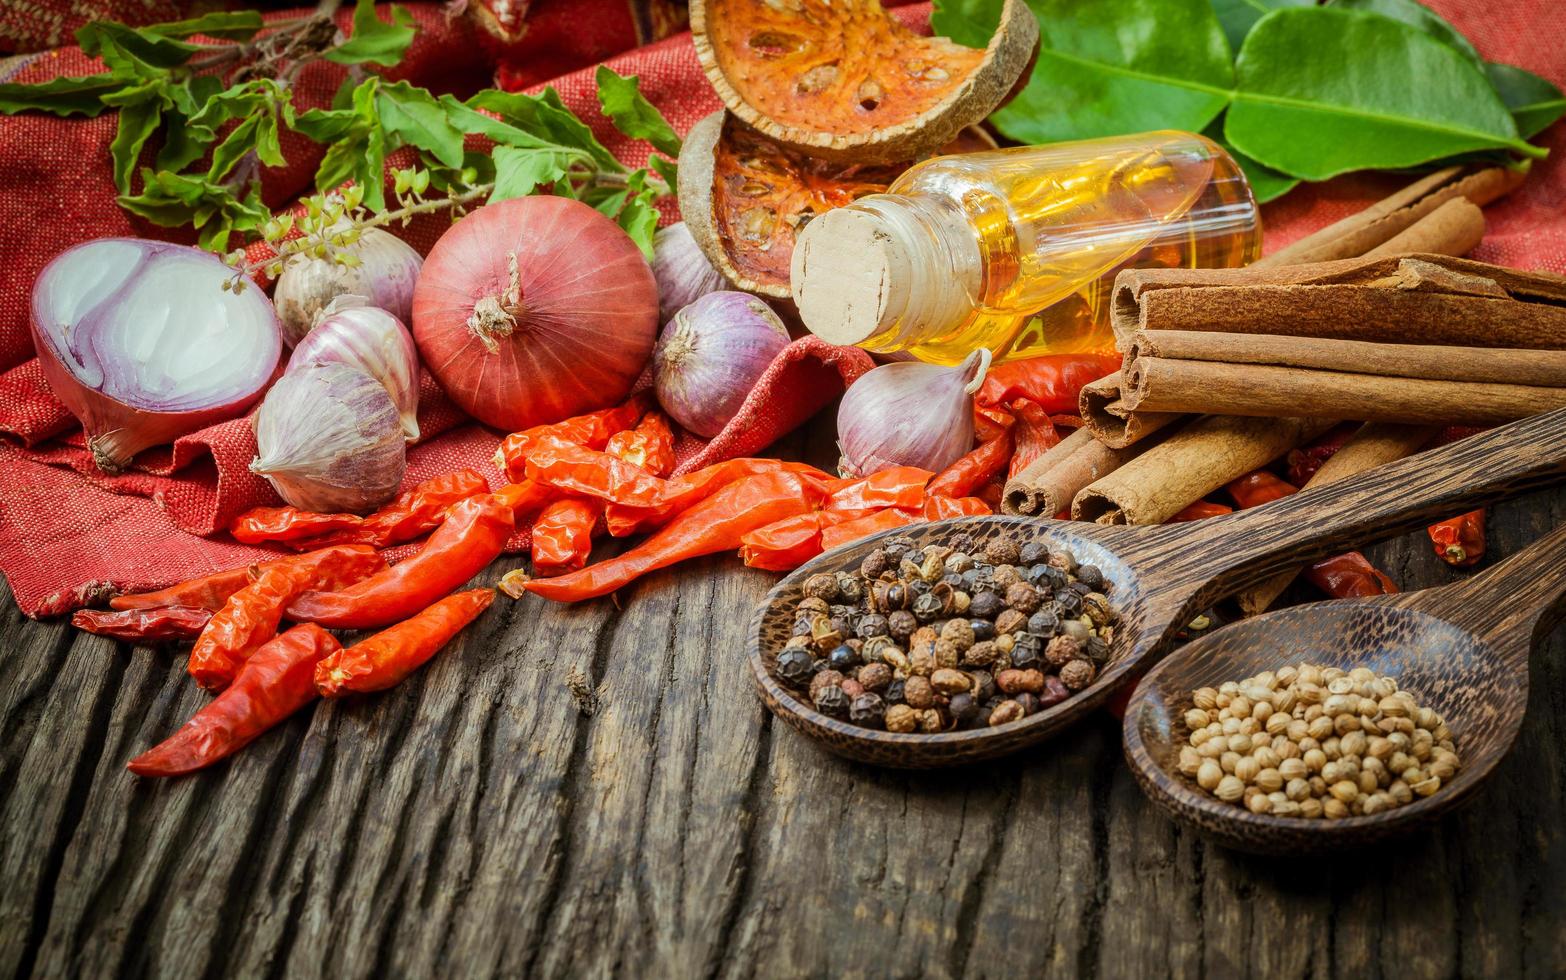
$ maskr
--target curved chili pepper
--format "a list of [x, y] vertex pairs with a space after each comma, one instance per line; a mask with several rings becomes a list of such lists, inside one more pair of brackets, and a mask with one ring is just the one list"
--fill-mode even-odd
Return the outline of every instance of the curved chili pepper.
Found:
[[674, 440], [672, 431], [662, 412], [650, 411], [635, 428], [621, 431], [610, 436], [605, 445], [605, 451], [635, 465], [658, 477], [667, 477], [675, 467]]
[[1241, 509], [1247, 509], [1297, 493], [1298, 488], [1267, 470], [1258, 470], [1230, 482], [1226, 488]]
[[917, 523], [925, 519], [922, 513], [891, 508], [883, 510], [832, 526], [823, 528], [821, 544], [823, 553], [878, 532]]
[[1122, 365], [1122, 356], [1111, 352], [1083, 352], [1034, 357], [997, 364], [989, 370], [975, 398], [976, 403], [985, 406], [1006, 405], [1017, 399], [1026, 399], [1037, 404], [1048, 414], [1073, 413], [1077, 409], [1080, 390], [1084, 385], [1119, 371]]
[[535, 572], [550, 574], [579, 569], [584, 566], [592, 548], [592, 532], [602, 513], [602, 505], [600, 501], [569, 498], [548, 504], [532, 526], [531, 557]]
[[410, 618], [349, 647], [339, 649], [320, 661], [315, 667], [313, 676], [316, 689], [323, 698], [335, 698], [349, 692], [369, 692], [382, 690], [395, 685], [425, 663], [457, 634], [489, 607], [495, 596], [494, 589], [483, 588], [459, 592], [438, 601]]
[[662, 495], [654, 505], [645, 507], [611, 503], [605, 508], [606, 526], [612, 536], [619, 537], [660, 526], [671, 518], [743, 478], [769, 473], [790, 472], [827, 484], [834, 480], [830, 475], [810, 465], [767, 458], [737, 458], [724, 461], [665, 481]]
[[363, 543], [382, 548], [416, 539], [438, 526], [452, 507], [470, 497], [490, 492], [485, 476], [470, 468], [432, 477], [400, 495], [391, 502], [364, 518], [361, 529], [327, 537], [330, 543]]
[[1305, 579], [1328, 595], [1337, 598], [1357, 598], [1396, 593], [1400, 590], [1387, 575], [1375, 567], [1358, 551], [1333, 556], [1310, 566], [1304, 573]]
[[746, 566], [772, 571], [789, 571], [823, 552], [822, 535], [824, 528], [850, 520], [844, 513], [822, 510], [791, 516], [746, 533], [741, 539], [740, 556]]
[[937, 494], [927, 496], [923, 509], [925, 519], [933, 521], [963, 516], [977, 516], [994, 514], [994, 508], [984, 500], [973, 496], [955, 498]]
[[279, 564], [262, 571], [254, 582], [234, 594], [210, 620], [197, 639], [190, 655], [187, 670], [201, 687], [211, 690], [221, 689], [233, 680], [244, 661], [275, 635], [285, 609], [296, 597], [312, 587], [312, 579], [303, 570]]
[[1234, 512], [1233, 508], [1227, 505], [1200, 500], [1189, 505], [1173, 516], [1168, 519], [1168, 523], [1184, 522], [1204, 519]]
[[551, 440], [579, 445], [594, 449], [602, 449], [611, 436], [636, 424], [648, 407], [649, 397], [644, 393], [636, 395], [621, 405], [566, 419], [560, 422], [536, 426], [507, 436], [496, 450], [495, 463], [512, 483], [524, 480], [527, 457], [538, 445]]
[[1346, 423], [1334, 427], [1310, 444], [1291, 450], [1287, 457], [1287, 481], [1297, 487], [1303, 487], [1329, 458], [1333, 456], [1359, 429], [1360, 423]]
[[1479, 562], [1486, 551], [1485, 510], [1481, 508], [1430, 526], [1427, 530], [1437, 555], [1447, 564], [1461, 568], [1471, 567]]
[[1060, 442], [1061, 438], [1048, 414], [1039, 404], [1027, 399], [1017, 399], [1011, 403], [1011, 409], [1018, 422], [1012, 427], [1013, 451], [1008, 470], [1008, 478], [1013, 478], [1047, 450]]
[[382, 627], [406, 618], [457, 588], [499, 556], [515, 527], [511, 508], [500, 494], [483, 494], [459, 502], [416, 554], [380, 573], [338, 591], [313, 591], [302, 594], [288, 608], [287, 617], [295, 621], [317, 623], [331, 628], [358, 629]]
[[253, 566], [240, 566], [185, 581], [165, 589], [144, 593], [115, 596], [108, 604], [114, 610], [152, 609], [170, 606], [193, 606], [213, 611], [220, 610], [230, 596], [253, 581]]
[[527, 479], [570, 493], [633, 506], [653, 506], [663, 495], [664, 482], [638, 466], [606, 452], [560, 442], [548, 442], [535, 448], [529, 453], [525, 467]]
[[356, 530], [363, 525], [365, 519], [358, 515], [343, 513], [317, 513], [290, 506], [253, 508], [236, 519], [229, 529], [235, 539], [246, 544], [278, 543], [294, 544], [311, 540], [333, 533]]
[[553, 488], [542, 485], [530, 480], [524, 480], [518, 483], [506, 484], [496, 491], [495, 495], [501, 498], [512, 511], [514, 523], [520, 525], [532, 518], [551, 502], [559, 496], [559, 492]]
[[318, 661], [341, 648], [337, 640], [324, 630], [310, 623], [289, 630], [260, 647], [240, 668], [231, 685], [184, 724], [173, 736], [129, 762], [128, 768], [137, 775], [162, 777], [187, 774], [234, 754], [270, 728], [316, 698], [315, 671]]
[[741, 479], [681, 513], [640, 545], [619, 556], [563, 576], [528, 581], [525, 589], [556, 601], [576, 601], [606, 594], [630, 583], [643, 574], [689, 558], [736, 549], [749, 531], [816, 508], [827, 495], [823, 484], [792, 472], [771, 472]]
[[154, 641], [190, 639], [197, 636], [214, 614], [211, 610], [193, 606], [167, 606], [158, 608], [109, 611], [85, 609], [76, 611], [71, 618], [72, 625], [86, 632], [127, 641]]
[[1013, 451], [1013, 437], [1009, 429], [998, 437], [982, 444], [959, 459], [933, 478], [926, 487], [928, 493], [952, 497], [961, 497], [971, 495], [997, 476], [1005, 472]]
[[911, 466], [889, 468], [865, 477], [844, 481], [833, 488], [824, 510], [850, 514], [888, 507], [916, 508], [922, 506], [926, 495], [925, 487], [934, 475], [931, 471]]

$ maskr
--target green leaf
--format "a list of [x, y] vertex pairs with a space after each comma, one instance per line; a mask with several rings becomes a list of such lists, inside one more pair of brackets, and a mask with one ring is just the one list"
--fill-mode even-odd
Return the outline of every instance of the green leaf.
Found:
[[659, 216], [655, 203], [656, 196], [646, 184], [647, 170], [636, 170], [628, 178], [627, 188], [629, 195], [617, 216], [618, 223], [638, 245], [646, 259], [651, 260], [653, 256], [653, 239]]
[[492, 154], [495, 170], [494, 189], [488, 199], [493, 202], [524, 196], [532, 193], [540, 184], [551, 184], [563, 177], [570, 160], [557, 151], [496, 146]]
[[1520, 136], [1527, 139], [1548, 127], [1566, 112], [1566, 98], [1560, 89], [1546, 79], [1520, 68], [1500, 63], [1487, 63], [1485, 67], [1487, 75], [1503, 102], [1512, 114]]
[[500, 145], [543, 148], [559, 146], [510, 124], [493, 118], [468, 106], [451, 94], [442, 94], [439, 99], [451, 124], [464, 133], [485, 136]]
[[146, 32], [167, 37], [182, 38], [198, 34], [229, 40], [248, 40], [262, 28], [263, 22], [260, 12], [253, 10], [213, 11], [197, 17], [183, 20], [153, 24], [141, 29]]
[[118, 128], [110, 146], [113, 178], [117, 189], [123, 194], [131, 191], [130, 176], [148, 139], [157, 128], [162, 117], [163, 101], [154, 95], [140, 102], [122, 107], [119, 113]]
[[324, 144], [333, 142], [341, 138], [357, 125], [362, 125], [362, 120], [353, 109], [336, 109], [330, 110], [312, 109], [296, 116], [292, 128], [313, 141]]
[[171, 109], [165, 112], [163, 129], [164, 141], [156, 159], [156, 169], [178, 172], [202, 157], [215, 140], [215, 132], [204, 127], [191, 125], [180, 109]]
[[399, 62], [416, 34], [413, 17], [405, 8], [395, 5], [391, 7], [392, 23], [380, 21], [375, 12], [374, 0], [359, 0], [356, 4], [352, 32], [348, 41], [324, 53], [324, 59], [340, 64], [360, 64], [365, 62], [391, 67]]
[[491, 89], [478, 92], [466, 102], [469, 107], [496, 112], [505, 122], [551, 144], [582, 151], [602, 169], [624, 173], [625, 168], [597, 139], [589, 128], [564, 105], [555, 89], [547, 88], [538, 94], [512, 93]]
[[1263, 16], [1273, 10], [1285, 7], [1310, 6], [1315, 0], [1211, 0], [1212, 5], [1233, 50], [1238, 50], [1251, 27]]
[[665, 182], [671, 190], [677, 187], [678, 183], [677, 172], [677, 163], [673, 160], [657, 156], [653, 156], [648, 159], [651, 167]]
[[[1200, 131], [1225, 108], [1233, 82], [1230, 49], [1209, 0], [1118, 0], [1114, 3], [1090, 3], [1085, 0], [1028, 0], [1041, 24], [1041, 47], [1033, 73], [1020, 95], [991, 118], [1006, 136], [1027, 143], [1088, 138], [1171, 128]], [[970, 46], [984, 47], [998, 23], [1000, 4], [995, 0], [941, 0], [934, 29]]]
[[[1225, 123], [1225, 138], [1243, 153], [1275, 169], [1309, 180], [1322, 180], [1353, 169], [1410, 167], [1456, 153], [1505, 147], [1535, 157], [1546, 152], [1519, 139], [1511, 117], [1486, 78], [1461, 54], [1418, 30], [1378, 15], [1326, 7], [1279, 10], [1262, 18], [1247, 37], [1236, 64], [1238, 89]], [[1332, 57], [1301, 57], [1301, 52], [1332, 52]]]
[[75, 36], [85, 54], [102, 57], [113, 66], [113, 54], [123, 53], [142, 65], [155, 69], [168, 69], [182, 65], [202, 49], [198, 45], [187, 43], [146, 30], [137, 30], [113, 21], [93, 21], [78, 29]]
[[381, 83], [376, 96], [376, 103], [382, 128], [401, 142], [427, 151], [446, 166], [460, 166], [463, 158], [463, 133], [451, 124], [444, 106], [426, 90], [403, 81], [395, 83]]
[[123, 88], [124, 81], [109, 73], [88, 76], [65, 76], [34, 84], [0, 83], [0, 113], [12, 114], [32, 110], [46, 111], [61, 116], [79, 114], [90, 117], [100, 114], [108, 105], [102, 101], [103, 96]]
[[1257, 202], [1264, 203], [1280, 197], [1299, 184], [1300, 180], [1266, 166], [1245, 155], [1225, 141], [1222, 134], [1222, 120], [1217, 120], [1202, 134], [1222, 145], [1243, 172]]
[[255, 150], [260, 161], [269, 166], [279, 167], [285, 165], [286, 161], [282, 154], [277, 114], [268, 107], [253, 118], [258, 118], [255, 137]]
[[1485, 62], [1468, 39], [1447, 21], [1415, 0], [1328, 0], [1328, 5], [1335, 8], [1373, 13], [1392, 19], [1414, 28], [1459, 52], [1477, 68], [1483, 69]]
[[664, 116], [640, 93], [638, 76], [622, 76], [601, 64], [596, 70], [597, 95], [602, 111], [623, 135], [651, 143], [655, 149], [672, 157], [678, 157], [682, 141]]
[[211, 164], [207, 174], [207, 180], [219, 181], [226, 177], [237, 163], [251, 150], [256, 146], [258, 129], [261, 123], [262, 114], [253, 114], [245, 118], [238, 126], [234, 127], [213, 152]]

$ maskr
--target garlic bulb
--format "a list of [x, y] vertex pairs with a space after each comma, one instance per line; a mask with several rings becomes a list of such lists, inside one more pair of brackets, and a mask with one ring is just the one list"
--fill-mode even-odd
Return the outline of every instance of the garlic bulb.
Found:
[[366, 512], [396, 495], [406, 466], [405, 445], [397, 408], [383, 384], [363, 372], [340, 364], [307, 366], [298, 371], [285, 373], [271, 388], [251, 421], [259, 450], [249, 469], [266, 478], [289, 505], [318, 512]]
[[684, 222], [678, 222], [656, 232], [654, 238], [654, 255], [651, 265], [658, 289], [661, 325], [667, 324], [676, 313], [704, 295], [725, 288], [724, 281], [697, 244]]
[[286, 261], [273, 295], [273, 301], [282, 325], [283, 339], [290, 347], [298, 343], [325, 314], [330, 303], [338, 296], [350, 294], [366, 297], [370, 305], [386, 310], [405, 324], [410, 321], [412, 296], [423, 260], [413, 248], [391, 234], [377, 228], [366, 228], [347, 250], [359, 259], [359, 265], [350, 267], [329, 259], [297, 254]]
[[854, 383], [843, 397], [838, 414], [839, 447], [842, 453], [839, 468], [844, 477], [859, 477], [897, 466], [913, 466], [938, 472], [972, 449], [974, 436], [974, 397], [990, 364], [990, 351], [981, 347], [955, 368], [916, 362], [897, 362], [876, 367]]
[[299, 341], [288, 363], [287, 371], [292, 373], [311, 365], [339, 363], [366, 373], [383, 384], [397, 406], [406, 442], [413, 444], [419, 437], [417, 417], [419, 364], [413, 338], [402, 322], [394, 315], [382, 309], [367, 305], [364, 297], [345, 295], [336, 298], [326, 307], [320, 322]]

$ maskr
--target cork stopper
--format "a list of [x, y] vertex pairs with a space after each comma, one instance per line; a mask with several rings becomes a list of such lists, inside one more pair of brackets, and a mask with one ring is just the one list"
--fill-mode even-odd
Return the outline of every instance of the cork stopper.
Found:
[[975, 231], [961, 217], [912, 198], [876, 194], [813, 219], [799, 235], [792, 258], [791, 291], [804, 325], [813, 333], [832, 344], [867, 346], [875, 350], [900, 350], [948, 330], [972, 313], [982, 274]]

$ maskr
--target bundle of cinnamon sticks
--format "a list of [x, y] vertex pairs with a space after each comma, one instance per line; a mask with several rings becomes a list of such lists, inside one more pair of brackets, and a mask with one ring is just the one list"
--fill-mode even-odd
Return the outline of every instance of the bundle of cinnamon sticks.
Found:
[[[1480, 207], [1515, 187], [1522, 177], [1510, 170], [1449, 168], [1420, 180], [1391, 197], [1242, 270], [1129, 270], [1119, 275], [1112, 299], [1112, 321], [1124, 363], [1120, 372], [1084, 388], [1080, 408], [1086, 424], [1008, 482], [1003, 500], [1005, 512], [1133, 524], [1162, 523], [1231, 481], [1268, 464], [1346, 419], [1367, 422], [1310, 482], [1323, 483], [1416, 452], [1431, 439], [1438, 424], [1491, 424], [1566, 405], [1566, 277], [1514, 270], [1456, 258], [1476, 245], [1484, 232]], [[1267, 607], [1292, 575], [1241, 598], [1251, 612]]]

